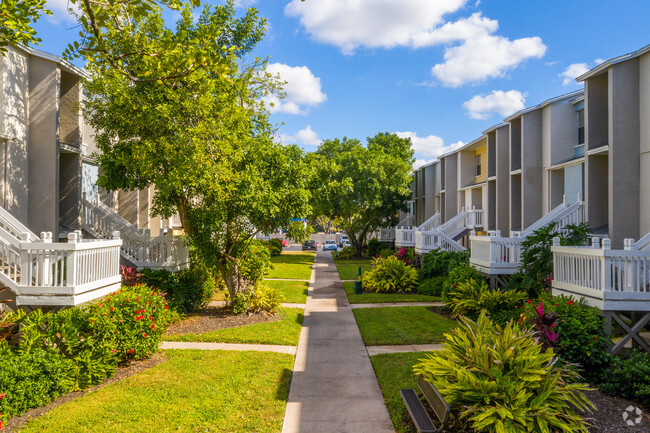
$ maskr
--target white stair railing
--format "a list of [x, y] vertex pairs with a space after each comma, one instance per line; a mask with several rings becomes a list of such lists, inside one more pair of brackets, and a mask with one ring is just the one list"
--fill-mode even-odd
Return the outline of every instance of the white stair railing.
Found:
[[439, 212], [437, 212], [424, 222], [416, 229], [419, 231], [431, 231], [440, 226], [441, 218], [441, 216]]
[[170, 230], [155, 237], [150, 236], [150, 231], [145, 229], [138, 229], [118, 214], [99, 202], [82, 199], [82, 227], [97, 238], [107, 238], [110, 233], [119, 230], [122, 234], [122, 255], [137, 267], [164, 268], [174, 270], [189, 266], [189, 252], [182, 239], [173, 236]]
[[15, 240], [14, 245], [16, 245], [21, 234], [26, 234], [29, 241], [36, 241], [39, 239], [37, 235], [31, 231], [23, 224], [9, 212], [5, 208], [0, 207], [0, 228], [4, 229], [6, 235], [10, 235]]
[[561, 233], [568, 224], [578, 224], [584, 221], [584, 204], [579, 193], [577, 202], [571, 203], [567, 203], [564, 198], [562, 203], [545, 215], [536, 221], [524, 230], [520, 232], [511, 232], [511, 236], [524, 237], [530, 236], [535, 231], [553, 222], [557, 222], [554, 232]]
[[647, 251], [650, 250], [650, 233], [649, 233], [637, 241], [634, 245], [634, 249], [643, 251]]

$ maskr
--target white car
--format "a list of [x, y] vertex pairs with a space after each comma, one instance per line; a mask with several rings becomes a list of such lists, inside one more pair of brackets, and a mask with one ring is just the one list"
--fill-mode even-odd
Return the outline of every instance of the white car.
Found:
[[349, 241], [347, 235], [342, 235], [340, 241], [339, 240], [339, 245], [342, 247], [344, 247], [345, 242], [348, 242], [348, 247], [349, 245]]
[[333, 240], [326, 240], [323, 245], [323, 251], [331, 250], [334, 251], [338, 251], [338, 248], [335, 241]]
[[347, 239], [343, 242], [342, 247], [351, 247], [351, 245], [348, 239]]

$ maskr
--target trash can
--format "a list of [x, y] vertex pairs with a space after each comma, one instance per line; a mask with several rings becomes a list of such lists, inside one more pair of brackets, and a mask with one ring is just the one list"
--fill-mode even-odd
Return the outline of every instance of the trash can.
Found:
[[354, 284], [354, 293], [358, 295], [362, 294], [362, 282], [360, 281], [355, 281]]

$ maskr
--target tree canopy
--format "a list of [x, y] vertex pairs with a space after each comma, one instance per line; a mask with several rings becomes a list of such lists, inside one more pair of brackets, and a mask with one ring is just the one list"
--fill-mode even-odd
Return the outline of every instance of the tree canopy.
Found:
[[[190, 7], [184, 8], [174, 31], [167, 29], [159, 9], [132, 21], [118, 39], [105, 41], [107, 49], [114, 54], [157, 51], [159, 42], [165, 38], [183, 42], [188, 48], [175, 54], [179, 64], [191, 63], [197, 38], [213, 38], [219, 42], [208, 54], [218, 60], [219, 68], [203, 67], [173, 80], [143, 80], [134, 82], [129, 75], [99, 63], [90, 63], [88, 69], [92, 77], [86, 85], [90, 96], [87, 105], [101, 153], [99, 159], [103, 173], [99, 180], [100, 186], [109, 189], [139, 189], [152, 185], [157, 188], [153, 201], [154, 213], [167, 217], [178, 211], [189, 244], [205, 264], [218, 271], [233, 296], [251, 285], [239, 268], [256, 233], [273, 231], [308, 213], [308, 192], [305, 186], [305, 171], [302, 151], [295, 146], [283, 146], [272, 141], [273, 128], [260, 99], [277, 88], [277, 81], [265, 72], [265, 60], [257, 59], [245, 67], [240, 60], [263, 38], [265, 22], [253, 8], [242, 17], [236, 17], [233, 0], [224, 5], [205, 8], [195, 24]], [[125, 56], [124, 67], [140, 76], [161, 76], [169, 72], [169, 63], [158, 63], [135, 56]]]
[[2, 0], [0, 3], [0, 54], [5, 51], [7, 45], [38, 43], [42, 40], [36, 36], [36, 33], [32, 26], [34, 22], [38, 21], [42, 14], [50, 15], [53, 13], [46, 6], [46, 0]]
[[368, 235], [379, 228], [396, 225], [398, 211], [407, 209], [406, 204], [411, 195], [410, 187], [413, 158], [413, 152], [410, 139], [387, 133], [380, 133], [369, 139], [365, 147], [359, 140], [345, 138], [341, 139], [325, 140], [311, 156], [312, 186], [314, 191], [313, 206], [315, 215], [323, 215], [334, 220], [347, 234], [351, 245], [356, 250], [357, 256], [361, 254]]

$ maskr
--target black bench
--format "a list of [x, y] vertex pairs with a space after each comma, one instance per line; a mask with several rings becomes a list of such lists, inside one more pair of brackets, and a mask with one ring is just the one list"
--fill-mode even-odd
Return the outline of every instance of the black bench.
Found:
[[[417, 383], [421, 393], [417, 394], [415, 390], [411, 389], [401, 389], [400, 394], [413, 421], [419, 433], [438, 433], [443, 431], [448, 421], [450, 411], [450, 407], [435, 387], [422, 376], [418, 375]], [[439, 427], [435, 426], [421, 400], [423, 394], [432, 409], [439, 423]]]

